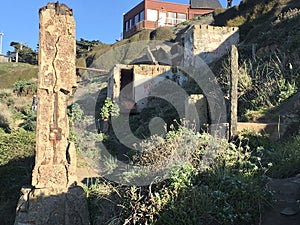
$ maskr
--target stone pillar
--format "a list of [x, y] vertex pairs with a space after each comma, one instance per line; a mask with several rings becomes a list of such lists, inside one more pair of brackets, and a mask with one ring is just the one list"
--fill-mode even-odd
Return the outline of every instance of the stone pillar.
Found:
[[239, 75], [238, 66], [238, 51], [237, 47], [233, 45], [231, 51], [231, 64], [230, 83], [230, 112], [229, 131], [229, 138], [231, 138], [235, 135], [237, 134], [237, 121], [238, 97], [238, 73]]
[[75, 23], [72, 10], [63, 4], [57, 3], [48, 3], [48, 5], [40, 9], [39, 13], [40, 19], [39, 61], [38, 98], [35, 166], [32, 175], [32, 187], [21, 189], [22, 194], [17, 207], [17, 213], [15, 225], [34, 224], [47, 224], [82, 225], [89, 224], [87, 204], [82, 188], [76, 185], [77, 178], [76, 173], [76, 151], [73, 143], [69, 141], [69, 127], [67, 113], [67, 108], [68, 100], [76, 86], [76, 70], [75, 66], [76, 54]]
[[62, 4], [50, 3], [45, 7], [40, 10], [40, 30], [39, 53], [39, 71], [38, 96], [37, 125], [36, 151], [35, 166], [32, 178], [32, 185], [38, 188], [44, 188], [65, 189], [76, 181], [76, 160], [74, 144], [69, 141], [69, 127], [67, 115], [67, 101], [72, 93], [72, 89], [76, 86], [76, 67], [75, 69], [76, 53], [75, 22], [71, 10]]

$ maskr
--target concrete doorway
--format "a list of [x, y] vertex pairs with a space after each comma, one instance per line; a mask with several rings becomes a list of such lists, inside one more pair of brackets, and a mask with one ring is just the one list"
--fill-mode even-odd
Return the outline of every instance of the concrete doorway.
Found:
[[[121, 90], [120, 99], [121, 101], [119, 102], [127, 103], [134, 102], [134, 92], [133, 85], [134, 77], [134, 73], [133, 69], [121, 69], [120, 89]], [[128, 104], [124, 104], [126, 105]]]

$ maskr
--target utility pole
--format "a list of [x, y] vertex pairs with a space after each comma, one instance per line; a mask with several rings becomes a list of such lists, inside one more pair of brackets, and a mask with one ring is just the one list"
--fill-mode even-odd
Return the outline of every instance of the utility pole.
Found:
[[0, 55], [2, 55], [2, 38], [4, 34], [1, 32], [0, 33]]

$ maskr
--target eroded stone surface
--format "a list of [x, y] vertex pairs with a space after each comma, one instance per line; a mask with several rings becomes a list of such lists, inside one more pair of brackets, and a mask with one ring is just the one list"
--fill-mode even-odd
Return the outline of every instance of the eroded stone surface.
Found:
[[88, 210], [84, 193], [81, 187], [76, 186], [74, 187], [70, 187], [68, 191], [63, 193], [54, 193], [53, 190], [45, 189], [40, 189], [28, 188], [22, 189], [23, 193], [19, 201], [17, 209], [17, 217], [14, 225], [22, 225], [26, 224], [31, 225], [82, 225], [89, 224], [88, 217]]
[[21, 188], [21, 196], [17, 208], [17, 213], [15, 225], [85, 225], [89, 224], [89, 218], [87, 204], [83, 189], [77, 185], [76, 166], [76, 153], [74, 144], [69, 141], [69, 128], [67, 112], [68, 101], [76, 85], [76, 71], [75, 67], [76, 53], [75, 24], [72, 10], [63, 4], [55, 3], [49, 3], [47, 6], [40, 9], [40, 31], [39, 54], [39, 70], [38, 97], [36, 149], [35, 166], [32, 175], [32, 187]]
[[64, 190], [68, 188], [72, 183], [76, 182], [76, 158], [74, 145], [68, 140], [69, 136], [69, 127], [67, 115], [67, 102], [71, 94], [74, 87], [76, 87], [76, 71], [75, 67], [76, 53], [75, 25], [72, 10], [63, 4], [54, 3], [50, 3], [40, 10], [40, 32], [39, 55], [39, 77], [38, 100], [39, 104], [37, 114], [37, 132], [36, 155], [36, 164], [33, 173], [32, 185], [38, 188], [48, 188]]

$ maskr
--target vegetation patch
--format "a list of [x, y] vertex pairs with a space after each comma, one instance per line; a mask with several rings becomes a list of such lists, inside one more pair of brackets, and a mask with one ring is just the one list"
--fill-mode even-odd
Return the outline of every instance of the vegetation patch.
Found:
[[31, 178], [31, 173], [34, 162], [33, 158], [35, 149], [35, 133], [23, 130], [24, 129], [13, 130], [10, 134], [6, 133], [0, 128], [0, 197], [0, 216], [1, 224], [9, 225], [14, 223], [16, 206], [19, 198], [18, 194], [22, 186], [26, 184], [30, 184]]
[[[207, 134], [200, 135], [185, 127], [180, 126], [178, 130], [170, 131], [165, 138], [159, 137], [151, 137], [142, 143], [143, 150], [134, 154], [132, 158], [135, 165], [153, 165], [157, 171], [169, 166], [168, 178], [159, 180], [163, 177], [156, 177], [145, 186], [117, 186], [109, 181], [92, 183], [85, 188], [89, 198], [91, 210], [94, 212], [92, 216], [93, 224], [99, 224], [101, 216], [114, 215], [105, 221], [101, 220], [101, 224], [109, 224], [113, 219], [118, 224], [221, 224], [256, 224], [263, 209], [271, 203], [271, 195], [265, 188], [265, 181], [262, 176], [267, 172], [270, 164], [264, 165], [260, 163], [261, 159], [257, 155], [255, 146], [250, 148], [246, 142], [233, 144], [223, 140], [216, 139]], [[139, 171], [138, 173], [123, 173], [128, 181], [141, 178], [146, 179], [150, 174]], [[112, 204], [113, 211], [100, 207], [96, 211], [94, 207], [101, 206], [102, 202]], [[107, 185], [114, 186], [103, 193], [97, 194], [97, 190], [103, 190]], [[208, 155], [215, 155], [210, 161]], [[190, 154], [190, 157], [182, 157]]]

